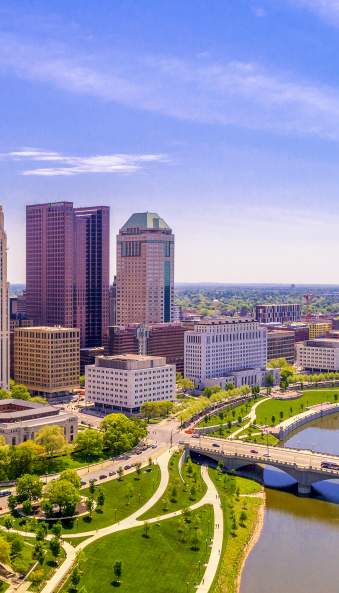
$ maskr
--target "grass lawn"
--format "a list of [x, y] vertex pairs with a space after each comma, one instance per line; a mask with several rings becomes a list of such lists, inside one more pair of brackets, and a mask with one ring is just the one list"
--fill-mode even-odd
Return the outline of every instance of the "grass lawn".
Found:
[[2, 580], [0, 580], [0, 593], [4, 593], [9, 587], [9, 583], [6, 582]]
[[205, 427], [217, 425], [235, 421], [240, 417], [243, 418], [248, 415], [253, 405], [264, 398], [258, 398], [255, 400], [250, 400], [243, 404], [234, 407], [234, 408], [226, 410], [221, 410], [217, 413], [203, 419], [198, 425], [198, 427]]
[[65, 537], [61, 538], [64, 539], [62, 540], [70, 544], [74, 547], [75, 547], [81, 543], [83, 541], [89, 538], [91, 536], [84, 536], [80, 537], [76, 537], [72, 538]]
[[[183, 463], [182, 468], [183, 482], [179, 473], [179, 463], [182, 453], [178, 452], [173, 455], [169, 461], [169, 481], [168, 486], [162, 498], [148, 511], [141, 518], [146, 519], [158, 516], [188, 507], [197, 502], [202, 498], [206, 491], [206, 486], [202, 478], [201, 473], [200, 466], [187, 462]], [[195, 494], [192, 490], [192, 486], [195, 490]]]
[[[213, 509], [209, 504], [191, 513], [191, 523], [185, 524], [185, 533], [179, 533], [180, 520], [178, 518], [166, 520], [150, 526], [149, 538], [144, 538], [144, 527], [136, 528], [107, 536], [87, 547], [81, 554], [80, 563], [81, 580], [78, 591], [83, 585], [89, 593], [96, 592], [100, 587], [100, 593], [113, 593], [114, 572], [113, 568], [116, 561], [122, 561], [121, 586], [117, 589], [123, 593], [194, 593], [196, 585], [201, 579], [202, 574], [210, 553], [207, 543], [213, 528]], [[196, 528], [199, 535], [199, 549], [193, 551], [191, 538]], [[71, 583], [66, 583], [62, 591], [72, 591]]]
[[[337, 399], [339, 402], [339, 388], [334, 388], [332, 389], [306, 390], [300, 398], [293, 400], [280, 400], [274, 399], [268, 400], [259, 406], [256, 412], [256, 422], [261, 425], [275, 425], [283, 420], [298, 414], [306, 410], [307, 407], [318, 404], [322, 402], [332, 402], [336, 401], [334, 396], [337, 395]], [[271, 419], [274, 415], [274, 421]], [[283, 415], [281, 418], [281, 412]]]
[[[72, 533], [79, 533], [102, 528], [121, 520], [134, 512], [146, 502], [153, 494], [156, 490], [160, 482], [160, 471], [158, 465], [152, 465], [151, 468], [143, 469], [139, 477], [136, 472], [125, 475], [122, 480], [114, 479], [103, 483], [100, 487], [105, 495], [105, 503], [102, 512], [96, 509], [92, 512], [92, 519], [86, 516], [70, 521], [63, 521], [63, 534]], [[29, 518], [19, 517], [14, 518], [14, 528], [25, 531], [32, 531], [32, 523]], [[89, 490], [85, 489], [80, 492], [85, 496], [89, 494]], [[47, 523], [52, 527], [52, 520]], [[0, 524], [3, 523], [3, 518], [0, 518]], [[99, 487], [95, 487], [97, 492]]]
[[[210, 468], [209, 472], [212, 479], [219, 492], [222, 504], [224, 517], [224, 539], [221, 558], [215, 578], [211, 588], [210, 593], [237, 593], [238, 589], [237, 581], [243, 561], [244, 551], [251, 538], [257, 524], [259, 510], [264, 501], [261, 497], [238, 496], [225, 490], [224, 483], [224, 475], [215, 470]], [[256, 483], [240, 477], [235, 478], [236, 487], [239, 488], [240, 494], [253, 494], [262, 490], [262, 487]], [[241, 527], [239, 523], [240, 514], [243, 510], [246, 514], [246, 520]], [[236, 530], [233, 524], [232, 513], [234, 513], [236, 524]]]
[[238, 430], [243, 427], [248, 423], [248, 419], [240, 423], [237, 422], [237, 423], [230, 428], [221, 426], [217, 429], [212, 432], [211, 432], [206, 436], [214, 436], [217, 438], [226, 438]]
[[46, 460], [37, 463], [35, 471], [38, 475], [56, 473], [58, 473], [67, 469], [77, 469], [84, 466], [99, 463], [108, 459], [111, 459], [111, 455], [108, 451], [104, 451], [103, 454], [90, 460], [82, 452], [77, 452], [60, 456], [50, 459], [48, 464]]

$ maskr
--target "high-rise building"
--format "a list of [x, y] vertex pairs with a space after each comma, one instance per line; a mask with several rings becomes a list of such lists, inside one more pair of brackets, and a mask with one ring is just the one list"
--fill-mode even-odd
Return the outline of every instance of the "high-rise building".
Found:
[[232, 383], [237, 386], [246, 385], [261, 385], [266, 372], [267, 356], [267, 331], [265, 327], [259, 326], [258, 322], [251, 320], [230, 318], [222, 321], [201, 322], [196, 324], [193, 330], [185, 331], [185, 376], [193, 380], [198, 387], [203, 387], [207, 385], [218, 385], [223, 386], [228, 383]]
[[131, 324], [127, 326], [115, 326], [109, 327], [109, 335], [107, 352], [111, 355], [133, 354], [140, 354], [165, 357], [168, 364], [175, 364], [177, 372], [184, 372], [184, 333], [193, 326], [188, 323], [174, 322], [172, 323], [166, 323], [146, 325], [142, 324]]
[[27, 206], [26, 217], [26, 266], [27, 316], [37, 325], [50, 326], [79, 327], [82, 347], [102, 345], [108, 326], [109, 256], [109, 207], [74, 208], [72, 202], [59, 202]]
[[268, 361], [279, 358], [285, 358], [287, 362], [293, 364], [295, 360], [295, 336], [294, 332], [281, 329], [274, 329], [272, 330], [268, 330], [267, 337], [267, 357]]
[[10, 355], [9, 340], [9, 296], [7, 276], [7, 236], [4, 227], [4, 216], [2, 207], [0, 205], [0, 386], [2, 389], [9, 390]]
[[81, 341], [85, 347], [94, 347], [102, 344], [108, 331], [109, 321], [109, 207], [101, 207], [75, 208], [75, 232], [76, 242], [75, 249], [77, 264], [75, 268], [75, 285], [77, 293], [75, 308], [75, 314], [77, 314], [77, 305], [79, 304], [82, 312], [80, 316], [81, 320], [80, 324], [75, 326], [82, 328]]
[[79, 386], [80, 358], [79, 329], [62, 327], [21, 327], [15, 329], [14, 348], [14, 368], [15, 380], [19, 383], [25, 384], [33, 394], [48, 397], [58, 397], [67, 395], [71, 391]]
[[255, 317], [256, 321], [264, 324], [271, 323], [283, 323], [299, 321], [301, 317], [301, 304], [283, 304], [260, 304], [255, 307]]
[[176, 383], [175, 366], [167, 363], [164, 357], [147, 356], [136, 354], [126, 354], [126, 355], [107, 357], [97, 357], [94, 365], [86, 366], [86, 400], [94, 403], [96, 407], [103, 409], [111, 409], [131, 413], [139, 411], [141, 406], [144, 402], [169, 400], [175, 400]]
[[116, 285], [117, 293], [116, 312], [118, 325], [126, 325], [130, 323], [144, 323], [148, 324], [172, 321], [174, 298], [174, 236], [166, 222], [155, 213], [134, 213], [122, 227], [117, 237], [117, 278]]

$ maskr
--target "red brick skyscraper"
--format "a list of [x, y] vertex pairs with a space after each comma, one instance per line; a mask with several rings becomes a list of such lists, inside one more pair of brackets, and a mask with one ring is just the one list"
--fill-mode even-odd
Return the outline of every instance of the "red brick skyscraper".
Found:
[[26, 265], [27, 313], [36, 325], [58, 325], [80, 328], [82, 347], [101, 345], [107, 331], [108, 321], [109, 257], [109, 207], [74, 208], [72, 202], [59, 202], [54, 203], [26, 206]]
[[166, 222], [155, 213], [146, 212], [133, 214], [120, 230], [117, 240], [116, 310], [116, 321], [118, 325], [125, 325], [131, 323], [144, 323], [148, 324], [172, 321], [174, 292], [174, 236]]

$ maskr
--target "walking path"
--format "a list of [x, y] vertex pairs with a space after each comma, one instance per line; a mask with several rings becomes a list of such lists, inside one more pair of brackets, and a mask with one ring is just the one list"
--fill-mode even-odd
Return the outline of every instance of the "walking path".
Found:
[[251, 409], [248, 415], [248, 419], [247, 423], [243, 426], [241, 427], [230, 435], [229, 439], [232, 440], [237, 437], [237, 435], [247, 429], [252, 423], [255, 420], [256, 416], [256, 411], [257, 407], [271, 398], [265, 398], [256, 403]]
[[[67, 557], [43, 588], [41, 593], [56, 593], [71, 571], [79, 552], [96, 541], [108, 535], [129, 529], [139, 527], [145, 522], [138, 517], [143, 516], [163, 495], [169, 483], [169, 475], [168, 464], [173, 451], [169, 450], [158, 458], [161, 475], [160, 483], [158, 489], [144, 505], [128, 517], [117, 523], [95, 531], [63, 535], [63, 547]], [[211, 551], [202, 580], [196, 589], [197, 593], [208, 593], [214, 579], [220, 559], [223, 541], [223, 514], [220, 500], [217, 490], [209, 476], [207, 467], [203, 465], [201, 469], [203, 479], [207, 486], [207, 490], [202, 499], [190, 507], [192, 511], [206, 505], [212, 505], [214, 513], [214, 533], [211, 542]], [[147, 522], [156, 523], [182, 515], [183, 509], [152, 518]], [[69, 543], [69, 539], [87, 537], [78, 546], [74, 547]], [[27, 537], [35, 537], [34, 533], [15, 531]]]

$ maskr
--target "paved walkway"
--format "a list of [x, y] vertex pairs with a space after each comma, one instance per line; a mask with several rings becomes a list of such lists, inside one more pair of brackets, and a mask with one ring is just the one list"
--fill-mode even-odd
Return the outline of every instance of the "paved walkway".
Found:
[[[71, 571], [79, 552], [96, 541], [108, 535], [129, 529], [140, 527], [144, 522], [141, 518], [162, 497], [168, 485], [169, 479], [168, 462], [174, 450], [168, 450], [158, 459], [161, 475], [159, 487], [150, 499], [140, 508], [128, 517], [119, 522], [99, 530], [62, 536], [64, 549], [67, 557], [42, 590], [41, 593], [55, 593]], [[211, 545], [211, 551], [205, 572], [200, 583], [196, 589], [197, 593], [208, 593], [214, 579], [220, 559], [223, 541], [223, 514], [218, 492], [209, 476], [207, 467], [203, 466], [201, 469], [203, 478], [207, 486], [207, 491], [202, 499], [189, 508], [195, 510], [207, 504], [213, 506], [214, 516], [214, 533]], [[149, 519], [148, 523], [155, 523], [173, 518], [182, 515], [183, 508], [179, 510]], [[73, 547], [66, 539], [86, 537], [78, 546]], [[35, 537], [35, 533], [17, 532], [27, 537]]]
[[256, 408], [260, 405], [265, 402], [269, 399], [271, 399], [270, 397], [268, 398], [266, 397], [255, 404], [252, 407], [248, 415], [248, 420], [246, 424], [231, 434], [228, 438], [232, 440], [237, 437], [240, 433], [247, 429], [252, 424], [256, 417]]

